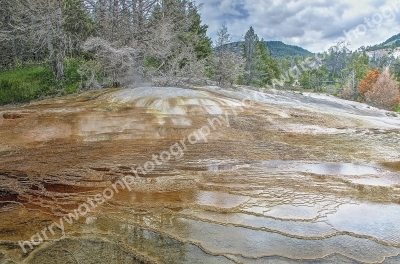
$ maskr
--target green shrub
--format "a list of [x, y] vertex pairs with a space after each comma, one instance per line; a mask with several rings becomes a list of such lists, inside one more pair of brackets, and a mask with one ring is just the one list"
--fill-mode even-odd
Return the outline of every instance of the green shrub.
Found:
[[42, 66], [35, 66], [37, 67], [21, 68], [0, 73], [0, 104], [2, 105], [12, 103], [17, 103], [26, 102], [40, 97], [41, 96], [45, 96], [53, 94], [57, 92], [57, 83], [54, 79], [50, 68]]
[[46, 64], [40, 65], [36, 65], [29, 63], [26, 67], [18, 66], [16, 69], [0, 72], [0, 105], [16, 103], [22, 103], [41, 98], [58, 94], [70, 94], [78, 91], [81, 86], [81, 78], [78, 73], [78, 69], [81, 62], [81, 59], [67, 59], [65, 65], [65, 77], [64, 81], [58, 82], [55, 80], [50, 67]]
[[150, 69], [157, 69], [162, 65], [162, 61], [156, 58], [151, 57], [144, 59], [144, 67]]
[[64, 94], [68, 94], [77, 92], [81, 86], [81, 79], [82, 79], [79, 73], [78, 72], [80, 66], [83, 62], [84, 61], [78, 58], [69, 58], [71, 59], [66, 59], [65, 66], [65, 80], [60, 83], [61, 86]]

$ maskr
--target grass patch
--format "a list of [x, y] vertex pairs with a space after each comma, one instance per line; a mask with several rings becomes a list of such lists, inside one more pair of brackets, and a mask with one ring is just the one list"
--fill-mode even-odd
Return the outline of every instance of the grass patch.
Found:
[[79, 67], [80, 61], [76, 59], [67, 59], [65, 67], [65, 81], [59, 82], [56, 81], [53, 75], [50, 67], [44, 64], [40, 66], [28, 66], [24, 68], [21, 68], [0, 72], [0, 105], [29, 102], [29, 101], [42, 98], [49, 96], [69, 94], [78, 91], [81, 85], [81, 79], [77, 71]]
[[42, 96], [48, 96], [57, 93], [57, 83], [52, 74], [50, 67], [42, 66], [32, 66], [27, 68], [10, 70], [5, 72], [0, 73], [0, 105], [12, 103], [21, 103], [36, 99]]
[[400, 114], [400, 105], [398, 106], [394, 109], [395, 112], [399, 112]]

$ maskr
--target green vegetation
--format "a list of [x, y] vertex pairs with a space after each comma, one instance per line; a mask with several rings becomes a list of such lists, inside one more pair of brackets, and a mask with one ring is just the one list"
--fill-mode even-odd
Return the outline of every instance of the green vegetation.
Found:
[[369, 51], [373, 51], [386, 48], [393, 48], [400, 47], [400, 33], [391, 37], [385, 41], [383, 43], [372, 46], [370, 46], [366, 47], [366, 50]]
[[369, 58], [365, 53], [361, 54], [357, 53], [353, 53], [350, 60], [349, 66], [346, 70], [350, 72], [353, 71], [355, 72], [355, 76], [356, 80], [360, 80], [364, 78], [370, 70], [371, 68], [369, 64]]
[[268, 84], [271, 84], [272, 80], [278, 78], [282, 74], [281, 69], [277, 61], [270, 57], [268, 48], [266, 46], [264, 40], [262, 40], [256, 43], [256, 49], [255, 54], [258, 60], [255, 66], [255, 70], [258, 75], [258, 79], [254, 80], [253, 84], [258, 86], [263, 87]]
[[76, 92], [79, 88], [81, 84], [81, 78], [77, 71], [79, 66], [79, 60], [75, 59], [66, 60], [66, 73], [65, 81], [57, 82], [49, 65], [45, 63], [42, 65], [28, 65], [11, 70], [2, 72], [0, 72], [0, 105], [15, 103], [22, 103], [41, 98], [58, 94], [62, 95]]
[[288, 57], [301, 56], [305, 56], [312, 55], [312, 53], [298, 46], [292, 45], [287, 45], [280, 41], [265, 41], [265, 43], [267, 47], [270, 52], [271, 57], [275, 58]]
[[12, 103], [25, 102], [44, 96], [55, 94], [57, 91], [57, 84], [54, 80], [50, 66], [31, 66], [26, 68], [10, 70], [10, 71], [0, 73], [0, 105]]
[[[207, 82], [207, 78], [222, 86], [236, 83], [261, 87], [298, 88], [312, 89], [316, 92], [322, 91], [336, 94], [346, 99], [357, 100], [365, 99], [358, 89], [360, 83], [371, 69], [385, 69], [390, 66], [390, 77], [400, 81], [400, 58], [395, 58], [393, 53], [387, 52], [381, 56], [368, 57], [368, 47], [355, 52], [350, 50], [347, 42], [340, 42], [322, 54], [314, 54], [298, 46], [284, 44], [280, 41], [266, 41], [259, 39], [252, 26], [245, 34], [243, 41], [232, 42], [225, 26], [219, 31], [219, 39], [213, 48], [211, 39], [207, 35], [208, 26], [202, 23], [198, 5], [191, 0], [141, 1], [131, 6], [111, 0], [93, 1], [92, 6], [78, 0], [48, 0], [45, 5], [37, 1], [13, 0], [4, 2], [0, 11], [0, 31], [4, 35], [0, 43], [0, 105], [12, 103], [26, 102], [45, 97], [72, 93], [83, 89], [127, 85], [145, 80], [157, 85], [184, 85], [191, 82], [198, 84]], [[371, 93], [369, 99], [377, 101], [380, 97], [388, 98], [395, 97], [388, 93], [395, 90], [397, 84], [393, 82], [389, 91], [382, 85], [375, 89], [376, 94]], [[388, 48], [400, 45], [400, 33], [377, 46]], [[29, 19], [20, 18], [35, 18], [35, 23]]]
[[395, 112], [399, 112], [400, 114], [400, 105], [398, 106], [394, 109]]
[[281, 74], [281, 69], [278, 63], [275, 59], [271, 57], [268, 48], [267, 48], [263, 39], [259, 40], [258, 36], [255, 33], [253, 27], [250, 27], [245, 36], [245, 41], [241, 45], [241, 51], [242, 55], [245, 60], [245, 71], [244, 76], [239, 78], [239, 84], [253, 85], [261, 87], [264, 87], [268, 84], [272, 84], [272, 80], [278, 78]]
[[326, 80], [327, 76], [326, 68], [320, 67], [322, 68], [317, 69], [307, 70], [303, 71], [300, 76], [299, 81], [302, 86], [307, 89], [313, 89], [314, 91], [318, 91], [320, 87], [322, 81]]
[[77, 92], [83, 85], [82, 83], [85, 79], [84, 80], [78, 72], [80, 68], [80, 66], [84, 61], [78, 58], [73, 58], [75, 59], [66, 59], [65, 81], [59, 82], [58, 84], [61, 89], [62, 94], [68, 94]]

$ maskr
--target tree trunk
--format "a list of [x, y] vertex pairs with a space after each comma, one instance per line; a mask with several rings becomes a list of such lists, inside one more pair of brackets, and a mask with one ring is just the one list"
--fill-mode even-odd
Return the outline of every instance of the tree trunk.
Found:
[[57, 31], [58, 29], [57, 36], [58, 40], [57, 61], [57, 77], [56, 75], [57, 80], [62, 80], [64, 77], [64, 62], [66, 51], [66, 36], [64, 32], [63, 23], [63, 11], [60, 3], [57, 10]]
[[50, 21], [47, 21], [47, 27], [48, 25], [47, 32], [47, 46], [49, 54], [49, 61], [54, 77], [58, 76], [57, 75], [57, 70], [55, 56], [55, 52], [53, 42], [52, 30], [51, 23]]

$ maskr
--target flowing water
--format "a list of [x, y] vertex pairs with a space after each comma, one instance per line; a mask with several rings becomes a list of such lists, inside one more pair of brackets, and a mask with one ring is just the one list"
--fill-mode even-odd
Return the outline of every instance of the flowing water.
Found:
[[[400, 117], [360, 104], [322, 95], [272, 91], [261, 93], [244, 88], [225, 90], [213, 86], [189, 89], [147, 87], [84, 93], [79, 95], [43, 101], [22, 107], [0, 109], [0, 263], [262, 263], [400, 263]], [[130, 183], [123, 185], [122, 179]]]

